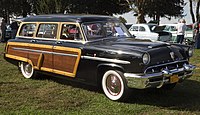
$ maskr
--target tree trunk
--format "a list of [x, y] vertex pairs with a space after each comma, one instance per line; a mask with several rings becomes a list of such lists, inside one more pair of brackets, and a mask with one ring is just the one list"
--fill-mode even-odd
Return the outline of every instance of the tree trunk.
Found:
[[160, 19], [160, 15], [156, 15], [156, 22], [159, 26]]
[[200, 11], [199, 13], [200, 7], [200, 0], [198, 0], [196, 10], [196, 21], [200, 21], [199, 17], [200, 19]]
[[195, 23], [195, 17], [193, 11], [193, 4], [192, 6], [193, 2], [192, 0], [189, 0], [190, 9], [190, 13], [192, 18], [192, 22]]
[[135, 23], [146, 23], [145, 16], [143, 13], [139, 13], [137, 17], [137, 22]]
[[145, 19], [145, 15], [142, 9], [140, 7], [138, 10], [137, 23], [136, 21], [137, 24], [142, 23], [147, 23]]

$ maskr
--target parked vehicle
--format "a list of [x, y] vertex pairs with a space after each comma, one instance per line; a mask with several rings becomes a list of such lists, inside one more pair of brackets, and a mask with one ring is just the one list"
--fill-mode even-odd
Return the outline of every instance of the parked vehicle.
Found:
[[133, 35], [136, 36], [137, 39], [148, 39], [152, 41], [162, 41], [166, 42], [171, 41], [172, 34], [168, 32], [163, 31], [163, 27], [159, 26], [155, 24], [134, 24], [129, 28], [129, 32]]
[[[5, 35], [4, 42], [7, 42], [10, 38], [11, 40], [12, 34], [11, 24], [7, 24], [6, 26], [6, 30]], [[22, 22], [20, 21], [22, 20], [17, 19], [19, 20], [16, 19], [15, 21], [18, 23]], [[2, 37], [0, 34], [0, 39]]]
[[[11, 28], [10, 28], [10, 25], [6, 25], [6, 32], [5, 32], [5, 38], [4, 39], [2, 38], [2, 33], [0, 29], [0, 39], [2, 42], [7, 42], [11, 38]], [[3, 39], [3, 40], [2, 39]]]
[[39, 72], [47, 73], [53, 76], [60, 76], [69, 80], [77, 81], [95, 86], [101, 86], [106, 96], [112, 100], [122, 100], [127, 99], [129, 88], [151, 88], [172, 89], [176, 84], [181, 82], [192, 75], [195, 67], [188, 62], [193, 53], [192, 47], [179, 44], [172, 44], [160, 42], [152, 42], [148, 40], [139, 40], [132, 38], [132, 37], [124, 25], [116, 18], [108, 16], [88, 15], [41, 15], [25, 18], [21, 24], [17, 34], [16, 39], [10, 39], [6, 45], [4, 58], [9, 62], [19, 67], [22, 73], [25, 78], [36, 78]]
[[11, 28], [9, 24], [7, 26], [6, 24], [6, 29], [5, 38], [5, 42], [7, 42], [10, 38], [11, 40]]
[[[177, 39], [176, 41], [177, 37], [177, 29], [176, 28], [177, 24], [163, 24], [159, 26], [164, 26], [164, 28], [165, 26], [164, 31], [172, 33], [172, 38], [171, 42], [176, 43]], [[193, 32], [192, 25], [187, 25], [187, 30], [186, 28], [185, 37], [184, 35], [185, 39], [184, 44], [189, 45], [191, 45], [195, 42], [193, 38]]]

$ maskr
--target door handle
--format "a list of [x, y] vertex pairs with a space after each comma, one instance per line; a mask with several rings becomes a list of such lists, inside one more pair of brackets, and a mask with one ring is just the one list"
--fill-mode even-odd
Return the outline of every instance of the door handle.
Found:
[[62, 42], [58, 41], [57, 40], [56, 44], [62, 44]]
[[36, 42], [36, 40], [31, 40], [31, 42]]

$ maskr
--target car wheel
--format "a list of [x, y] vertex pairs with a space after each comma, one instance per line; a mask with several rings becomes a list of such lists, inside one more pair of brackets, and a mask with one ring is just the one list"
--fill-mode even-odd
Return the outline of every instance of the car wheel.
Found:
[[114, 101], [118, 101], [125, 100], [125, 98], [129, 95], [127, 94], [128, 92], [128, 88], [124, 77], [122, 73], [123, 72], [118, 71], [110, 70], [104, 73], [106, 74], [103, 75], [102, 82], [102, 88], [106, 96], [110, 99]]
[[164, 90], [171, 90], [175, 88], [173, 87], [175, 87], [177, 83], [172, 83], [174, 84], [167, 84], [162, 86], [161, 89]]
[[36, 77], [34, 75], [34, 73], [35, 73], [32, 65], [28, 63], [24, 62], [21, 62], [20, 67], [22, 73], [24, 77], [28, 79]]

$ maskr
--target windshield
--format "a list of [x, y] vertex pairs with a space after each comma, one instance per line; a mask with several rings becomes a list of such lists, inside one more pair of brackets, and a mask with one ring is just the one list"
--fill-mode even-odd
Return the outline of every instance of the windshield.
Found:
[[150, 29], [151, 32], [154, 32], [157, 25], [148, 25]]
[[156, 32], [163, 31], [165, 27], [166, 26], [153, 25], [148, 25], [150, 29], [151, 32]]
[[83, 23], [82, 25], [83, 29], [88, 41], [98, 40], [99, 39], [109, 37], [119, 37], [117, 38], [131, 37], [131, 36], [124, 25], [120, 23], [116, 22], [91, 22], [89, 23]]

